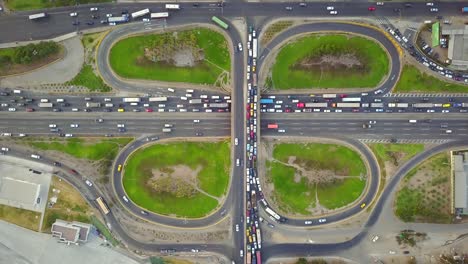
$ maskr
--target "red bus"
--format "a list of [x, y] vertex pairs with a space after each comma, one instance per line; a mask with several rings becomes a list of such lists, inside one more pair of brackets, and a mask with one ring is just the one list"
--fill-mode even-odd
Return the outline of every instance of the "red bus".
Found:
[[268, 128], [271, 129], [277, 129], [278, 128], [278, 124], [274, 123], [270, 124], [268, 124]]

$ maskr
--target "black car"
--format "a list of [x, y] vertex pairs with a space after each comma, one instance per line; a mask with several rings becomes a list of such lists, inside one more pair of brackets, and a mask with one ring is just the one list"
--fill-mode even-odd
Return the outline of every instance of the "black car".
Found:
[[129, 10], [124, 10], [120, 13], [123, 15], [130, 13], [127, 11]]
[[196, 132], [195, 135], [198, 136], [203, 136], [203, 133], [201, 132]]
[[53, 112], [60, 112], [63, 111], [59, 108], [55, 108], [54, 107]]
[[78, 21], [73, 21], [72, 25], [76, 26], [81, 24], [80, 23], [79, 21]]
[[53, 165], [59, 167], [61, 167], [61, 163], [59, 162], [54, 162]]
[[93, 21], [89, 21], [88, 20], [87, 25], [94, 25], [94, 22]]
[[85, 112], [91, 112], [91, 109], [86, 108], [82, 110]]
[[122, 133], [127, 131], [126, 130], [125, 128], [124, 128], [119, 128], [118, 131]]
[[0, 95], [3, 96], [9, 96], [10, 94], [6, 92], [0, 92]]
[[[94, 14], [90, 16], [94, 19], [98, 19], [99, 17], [99, 15], [96, 15]], [[94, 23], [94, 22], [93, 21], [93, 23]]]
[[199, 5], [199, 3], [194, 3], [193, 5], [194, 7], [198, 7]]
[[106, 108], [102, 110], [104, 111], [102, 112], [111, 112], [112, 110], [108, 108]]

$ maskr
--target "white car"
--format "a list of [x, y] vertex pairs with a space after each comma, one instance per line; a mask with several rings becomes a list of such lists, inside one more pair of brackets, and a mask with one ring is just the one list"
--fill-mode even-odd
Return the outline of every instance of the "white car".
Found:
[[65, 137], [73, 137], [73, 134], [65, 134]]
[[98, 11], [98, 8], [96, 7], [92, 7], [91, 6], [90, 11]]
[[240, 257], [242, 258], [244, 254], [243, 250], [240, 250]]
[[433, 6], [435, 4], [431, 2], [429, 2], [425, 4], [427, 5], [425, 6]]
[[238, 43], [238, 49], [240, 52], [243, 51], [242, 44], [240, 43]]
[[379, 6], [383, 6], [384, 4], [384, 2], [377, 2], [376, 5]]
[[338, 13], [335, 9], [334, 11], [330, 11], [330, 15], [337, 15]]
[[369, 124], [376, 124], [376, 121], [374, 119], [373, 121], [369, 121]]
[[111, 22], [110, 24], [109, 22], [109, 26], [115, 26], [117, 24], [115, 22]]
[[430, 12], [438, 12], [438, 8], [432, 8], [431, 7]]
[[305, 225], [311, 225], [312, 223], [312, 221], [305, 221]]
[[111, 14], [106, 14], [106, 18], [107, 16], [108, 18], [114, 16]]
[[320, 224], [321, 223], [325, 223], [326, 221], [326, 219], [324, 218], [322, 218], [318, 220]]
[[124, 201], [128, 203], [129, 201], [127, 197], [125, 196], [122, 197]]
[[234, 142], [237, 147], [238, 144], [238, 137], [237, 139], [236, 137]]
[[79, 14], [76, 12], [72, 12], [71, 14], [70, 12], [70, 17], [75, 17]]
[[449, 113], [451, 111], [447, 110], [442, 110], [442, 113]]
[[239, 225], [237, 223], [235, 227], [236, 232], [239, 232]]
[[376, 243], [375, 242], [379, 239], [379, 236], [375, 235], [377, 236], [375, 236], [372, 238], [372, 242]]
[[436, 111], [432, 109], [428, 109], [427, 112], [428, 113], [433, 113]]
[[279, 129], [278, 132], [281, 133], [285, 133], [285, 130], [283, 129]]
[[196, 119], [197, 120], [193, 120], [194, 123], [200, 123], [200, 120]]
[[325, 9], [330, 10], [334, 10], [334, 7], [332, 6], [327, 6], [327, 8]]
[[49, 124], [49, 128], [55, 128], [58, 126], [55, 124]]
[[396, 254], [396, 252], [391, 250], [390, 249], [389, 254]]
[[70, 127], [73, 128], [77, 128], [80, 126], [77, 124], [70, 124]]
[[91, 187], [93, 184], [88, 180], [86, 180], [85, 183], [89, 186]]
[[198, 249], [191, 249], [191, 252], [196, 253], [200, 252], [199, 251]]
[[144, 22], [148, 22], [151, 20], [148, 18], [143, 18], [142, 21]]
[[125, 126], [125, 124], [117, 124], [117, 127], [120, 128], [124, 128]]
[[9, 108], [8, 111], [11, 112], [15, 112], [16, 110], [16, 108]]

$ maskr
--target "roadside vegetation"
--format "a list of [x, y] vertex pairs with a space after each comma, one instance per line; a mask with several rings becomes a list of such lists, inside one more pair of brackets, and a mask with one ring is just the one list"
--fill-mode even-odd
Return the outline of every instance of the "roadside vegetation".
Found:
[[171, 82], [181, 82], [222, 86], [231, 78], [225, 78], [230, 74], [231, 61], [226, 40], [222, 34], [205, 28], [196, 28], [189, 30], [149, 35], [145, 35], [130, 37], [119, 41], [111, 48], [109, 59], [112, 69], [120, 76], [126, 78], [156, 80]]
[[305, 144], [275, 144], [273, 150], [273, 158], [266, 161], [267, 175], [267, 180], [273, 184], [273, 198], [277, 206], [281, 211], [292, 214], [309, 215], [320, 212], [319, 208], [332, 209], [339, 208], [355, 201], [362, 193], [366, 184], [366, 168], [359, 154], [347, 147], [330, 144], [309, 143]]
[[264, 32], [260, 41], [262, 46], [266, 46], [273, 38], [280, 34], [280, 33], [293, 25], [293, 21], [279, 21], [270, 25]]
[[8, 206], [4, 205], [0, 205], [0, 219], [5, 221], [34, 231], [38, 231], [41, 217], [41, 213], [33, 211]]
[[217, 207], [221, 198], [226, 194], [229, 181], [230, 154], [228, 141], [214, 143], [182, 142], [163, 144], [156, 144], [137, 151], [130, 156], [124, 167], [123, 185], [127, 194], [134, 202], [142, 207], [157, 213], [174, 216], [192, 218], [203, 217]]
[[359, 36], [339, 34], [327, 35], [312, 34], [298, 39], [283, 46], [277, 56], [271, 71], [273, 82], [273, 88], [281, 90], [292, 89], [333, 88], [360, 88], [373, 87], [377, 86], [389, 71], [389, 60], [387, 55], [381, 46], [372, 40]]
[[96, 92], [107, 92], [111, 91], [111, 87], [108, 86], [97, 72], [95, 60], [95, 56], [96, 50], [100, 41], [108, 32], [99, 32], [101, 33], [96, 33], [84, 35], [81, 40], [84, 47], [85, 53], [85, 60], [80, 72], [70, 81], [65, 84], [70, 85], [82, 86], [87, 88], [91, 91]]
[[444, 93], [466, 93], [468, 90], [468, 86], [454, 83], [446, 82], [440, 79], [428, 74], [422, 72], [414, 66], [410, 65], [404, 65], [403, 69], [401, 73], [400, 78], [393, 92], [407, 93], [414, 92], [421, 92]]
[[118, 245], [119, 243], [114, 237], [110, 231], [105, 224], [102, 223], [97, 217], [93, 215], [93, 216], [90, 217], [91, 224], [96, 227], [96, 228], [102, 236], [104, 236], [108, 242], [109, 242], [114, 246]]
[[113, 138], [109, 139], [93, 138], [77, 138], [65, 139], [54, 138], [50, 140], [37, 138], [31, 138], [20, 141], [20, 143], [26, 144], [40, 150], [50, 150], [59, 151], [67, 154], [79, 159], [85, 159], [90, 161], [90, 163], [97, 166], [101, 175], [105, 176], [99, 179], [105, 183], [108, 181], [108, 177], [105, 177], [110, 171], [113, 161], [121, 148], [128, 144], [134, 138]]
[[448, 153], [440, 153], [428, 159], [409, 172], [401, 183], [400, 188], [396, 196], [395, 209], [396, 215], [402, 220], [406, 222], [450, 223], [452, 220], [452, 216], [450, 213], [451, 203], [450, 194], [451, 182], [450, 184], [451, 170], [450, 159]]
[[[66, 6], [73, 6], [77, 4], [77, 0], [62, 0], [58, 1], [48, 0], [6, 0], [4, 1], [8, 9], [15, 11], [32, 10], [37, 9], [41, 9], [57, 7]], [[113, 0], [79, 0], [79, 4], [97, 3], [110, 2]]]
[[43, 42], [45, 41], [34, 44], [28, 44], [28, 45], [11, 48], [0, 49], [0, 76], [23, 73], [40, 67], [50, 63], [62, 57], [63, 57], [63, 47], [58, 43], [51, 41]]
[[[58, 219], [69, 221], [77, 221], [85, 223], [91, 223], [90, 216], [93, 215], [93, 211], [89, 204], [84, 199], [79, 192], [71, 185], [65, 181], [53, 175], [49, 190], [48, 199], [47, 201], [43, 201], [52, 206], [46, 206], [46, 207], [42, 229], [45, 232], [50, 232], [53, 223]], [[50, 199], [56, 199], [57, 203], [52, 203]]]

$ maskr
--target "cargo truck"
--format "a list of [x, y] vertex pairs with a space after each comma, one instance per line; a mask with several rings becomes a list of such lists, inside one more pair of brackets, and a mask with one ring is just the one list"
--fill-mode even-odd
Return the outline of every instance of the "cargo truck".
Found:
[[433, 103], [414, 103], [412, 106], [415, 108], [432, 108], [434, 106]]
[[307, 103], [306, 102], [305, 107], [316, 107], [321, 108], [325, 107], [324, 108], [328, 107], [328, 103]]
[[358, 108], [360, 107], [360, 103], [339, 103], [331, 105], [334, 107], [341, 108]]

